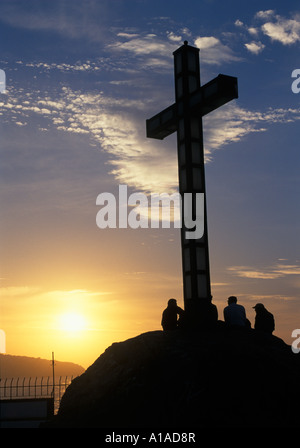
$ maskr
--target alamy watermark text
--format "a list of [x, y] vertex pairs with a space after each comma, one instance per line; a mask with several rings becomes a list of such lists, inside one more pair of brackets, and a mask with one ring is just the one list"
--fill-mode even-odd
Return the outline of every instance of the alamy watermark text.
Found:
[[4, 93], [6, 89], [6, 75], [4, 70], [0, 69], [0, 93]]
[[197, 239], [202, 238], [204, 231], [204, 193], [184, 193], [183, 197], [178, 193], [174, 193], [170, 195], [166, 193], [159, 194], [154, 192], [149, 196], [143, 193], [134, 193], [128, 196], [128, 189], [126, 185], [119, 185], [119, 197], [117, 198], [111, 193], [103, 193], [99, 194], [95, 204], [102, 207], [97, 214], [96, 219], [97, 226], [101, 229], [109, 228], [114, 229], [118, 228], [123, 229], [127, 228], [136, 229], [140, 228], [145, 229], [151, 228], [156, 229], [160, 227], [165, 228], [171, 228], [171, 224], [176, 228], [180, 228], [184, 225], [186, 239]]
[[292, 338], [296, 338], [295, 339], [292, 343], [292, 349], [293, 353], [297, 354], [300, 353], [300, 329], [294, 329], [292, 333]]
[[292, 83], [291, 88], [292, 92], [296, 94], [298, 94], [300, 91], [300, 69], [294, 69], [291, 75], [292, 78], [296, 78]]

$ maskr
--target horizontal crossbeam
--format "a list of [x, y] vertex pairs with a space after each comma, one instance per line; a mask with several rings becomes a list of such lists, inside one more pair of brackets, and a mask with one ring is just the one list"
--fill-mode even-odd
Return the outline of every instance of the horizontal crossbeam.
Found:
[[[237, 78], [221, 74], [203, 86], [189, 97], [189, 108], [191, 116], [202, 116], [202, 117], [232, 100], [238, 98], [238, 87]], [[161, 140], [177, 131], [178, 121], [179, 117], [183, 115], [182, 105], [174, 103], [174, 104], [170, 106], [146, 121], [147, 137]]]
[[162, 140], [166, 137], [177, 131], [177, 120], [178, 122], [177, 106], [175, 102], [174, 104], [165, 109], [161, 112], [146, 121], [147, 138], [153, 138]]

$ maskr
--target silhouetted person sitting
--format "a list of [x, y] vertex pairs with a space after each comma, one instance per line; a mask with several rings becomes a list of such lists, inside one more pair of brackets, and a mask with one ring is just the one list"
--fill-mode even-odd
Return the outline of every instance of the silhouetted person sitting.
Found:
[[207, 329], [213, 328], [217, 324], [218, 318], [218, 311], [216, 305], [212, 303], [212, 295], [209, 299], [205, 300], [203, 299], [199, 301], [199, 310], [200, 314], [197, 318], [202, 328]]
[[225, 323], [230, 326], [239, 327], [244, 327], [249, 326], [246, 316], [245, 308], [241, 305], [237, 304], [237, 297], [231, 295], [228, 299], [228, 306], [224, 308], [224, 311], [223, 311]]
[[177, 303], [176, 299], [172, 298], [168, 300], [168, 307], [163, 311], [161, 324], [163, 328], [164, 331], [175, 330], [178, 328], [178, 324], [179, 320], [177, 319], [177, 315], [179, 315], [179, 318], [183, 316], [184, 312], [184, 310], [178, 306], [177, 307]]
[[253, 308], [255, 309], [256, 313], [254, 328], [254, 329], [265, 333], [272, 334], [275, 329], [275, 323], [273, 314], [268, 311], [267, 310], [262, 303], [257, 303]]

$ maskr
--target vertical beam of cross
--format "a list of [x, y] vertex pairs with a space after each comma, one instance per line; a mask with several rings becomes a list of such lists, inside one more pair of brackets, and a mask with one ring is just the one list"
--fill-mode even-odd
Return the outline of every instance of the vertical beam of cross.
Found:
[[207, 304], [211, 303], [211, 292], [207, 219], [204, 159], [202, 117], [231, 100], [238, 97], [237, 78], [224, 75], [220, 75], [205, 85], [201, 87], [200, 76], [199, 49], [191, 46], [186, 43], [174, 52], [175, 96], [176, 100], [174, 104], [147, 121], [147, 137], [151, 138], [162, 139], [176, 131], [177, 135], [178, 168], [179, 178], [179, 189], [182, 199], [182, 217], [184, 217], [185, 202], [186, 198], [185, 193], [192, 193], [193, 201], [193, 217], [196, 218], [196, 198], [198, 193], [204, 194], [204, 232], [202, 238], [192, 239], [187, 238], [187, 230], [182, 219], [181, 239], [184, 298], [185, 310], [191, 315], [199, 316]]
[[202, 119], [201, 114], [192, 115], [189, 101], [192, 94], [200, 90], [200, 76], [199, 49], [186, 45], [174, 52], [175, 76], [175, 94], [178, 118], [177, 137], [179, 180], [179, 189], [183, 202], [183, 211], [185, 206], [185, 193], [193, 193], [193, 200], [197, 193], [204, 193], [204, 233], [201, 239], [187, 239], [187, 230], [184, 225], [184, 218], [181, 232], [183, 282], [185, 307], [186, 311], [195, 311], [200, 300], [210, 299], [211, 294], [209, 260], [205, 187], [204, 158], [203, 142]]

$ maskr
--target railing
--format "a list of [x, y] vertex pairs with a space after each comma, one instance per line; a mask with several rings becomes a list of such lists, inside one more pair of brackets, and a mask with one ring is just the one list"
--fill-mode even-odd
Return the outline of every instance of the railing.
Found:
[[61, 377], [56, 378], [53, 386], [53, 378], [47, 377], [37, 378], [22, 378], [0, 379], [0, 399], [4, 400], [36, 398], [50, 398], [54, 397], [54, 413], [56, 414], [58, 411], [61, 399], [67, 388], [73, 379], [73, 377]]

